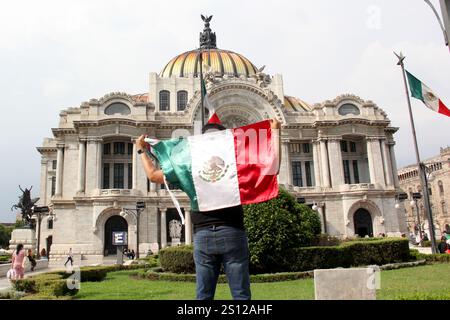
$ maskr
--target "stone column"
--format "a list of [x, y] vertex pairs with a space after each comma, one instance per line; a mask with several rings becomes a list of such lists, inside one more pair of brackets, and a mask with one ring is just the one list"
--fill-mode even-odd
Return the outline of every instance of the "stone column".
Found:
[[322, 185], [327, 188], [330, 187], [330, 174], [328, 160], [328, 153], [327, 149], [326, 140], [324, 139], [320, 139], [320, 151], [321, 165], [322, 181]]
[[186, 245], [188, 245], [192, 244], [192, 229], [191, 214], [190, 210], [185, 209], [184, 211], [185, 213], [185, 241]]
[[62, 144], [58, 144], [57, 147], [57, 159], [56, 178], [55, 197], [61, 197], [62, 195], [62, 189], [63, 169], [64, 149], [64, 145]]
[[96, 143], [97, 143], [97, 160], [96, 165], [97, 171], [97, 175], [96, 179], [97, 183], [96, 187], [97, 189], [101, 189], [102, 187], [102, 157], [103, 147], [103, 143], [102, 139], [98, 139]]
[[399, 182], [398, 175], [396, 160], [394, 148], [395, 142], [391, 142], [389, 143], [388, 144], [389, 154], [391, 159], [391, 163], [394, 181], [394, 184], [395, 188], [399, 188], [400, 186]]
[[161, 248], [163, 248], [167, 247], [167, 228], [166, 213], [167, 209], [165, 208], [160, 208], [161, 216]]
[[312, 142], [313, 150], [313, 160], [314, 172], [314, 176], [315, 186], [319, 186], [322, 185], [321, 173], [320, 156], [320, 142], [318, 141], [314, 141]]
[[85, 193], [91, 193], [96, 187], [97, 182], [96, 178], [97, 174], [96, 166], [97, 162], [97, 154], [98, 148], [97, 150], [96, 140], [92, 138], [87, 140], [86, 161], [86, 168]]
[[289, 148], [289, 140], [282, 140], [281, 155], [281, 161], [279, 178], [279, 182], [282, 184], [291, 185], [292, 183], [291, 165], [290, 161]]
[[330, 165], [330, 171], [332, 186], [334, 188], [344, 184], [343, 165], [341, 150], [340, 144], [341, 140], [340, 138], [333, 138], [328, 140], [328, 153]]
[[326, 225], [326, 218], [324, 214], [324, 205], [322, 204], [317, 204], [318, 208], [318, 214], [320, 218], [321, 222], [321, 231], [322, 233], [326, 233], [327, 230]]
[[367, 137], [367, 144], [368, 162], [370, 175], [370, 179], [371, 183], [375, 184], [384, 185], [384, 173], [381, 150], [380, 146], [380, 142], [378, 137]]
[[393, 186], [393, 174], [392, 170], [391, 161], [389, 153], [389, 147], [385, 139], [381, 139], [381, 148], [383, 160], [384, 170], [385, 180], [386, 184], [389, 188]]
[[137, 188], [137, 151], [136, 144], [134, 139], [132, 139], [133, 145], [132, 165], [132, 189], [136, 190]]
[[47, 189], [48, 169], [48, 160], [44, 159], [41, 160], [41, 164], [40, 191], [40, 204], [44, 206], [48, 205], [47, 204]]
[[79, 143], [79, 149], [78, 170], [78, 176], [77, 193], [81, 193], [85, 191], [85, 177], [86, 169], [85, 171], [86, 161], [86, 145], [84, 140], [80, 140]]

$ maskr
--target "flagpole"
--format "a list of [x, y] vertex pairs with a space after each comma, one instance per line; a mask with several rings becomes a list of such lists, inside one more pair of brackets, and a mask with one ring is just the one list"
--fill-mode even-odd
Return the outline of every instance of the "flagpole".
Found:
[[428, 180], [426, 176], [425, 165], [421, 162], [419, 152], [416, 133], [410, 98], [408, 88], [404, 64], [405, 57], [401, 52], [399, 56], [394, 52], [399, 60], [397, 65], [401, 66], [404, 83], [406, 98], [407, 96], [407, 102], [409, 114], [410, 123], [412, 132], [417, 164], [418, 172], [420, 179], [421, 186], [423, 194], [424, 202], [424, 207], [425, 213], [428, 219], [429, 227], [430, 238], [432, 247], [432, 253], [437, 253], [437, 248], [434, 229], [434, 224], [429, 200], [428, 185]]
[[203, 67], [202, 69], [203, 62], [202, 53], [202, 49], [201, 45], [199, 51], [200, 56], [200, 60], [199, 58], [200, 64], [200, 83], [201, 101], [201, 123], [203, 129], [205, 117], [204, 102], [203, 82]]

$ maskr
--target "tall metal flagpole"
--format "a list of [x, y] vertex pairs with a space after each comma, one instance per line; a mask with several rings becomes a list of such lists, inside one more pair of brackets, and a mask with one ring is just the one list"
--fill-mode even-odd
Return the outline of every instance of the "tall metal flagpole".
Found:
[[437, 249], [434, 229], [434, 225], [429, 199], [428, 186], [424, 164], [421, 162], [419, 152], [417, 141], [413, 115], [412, 110], [405, 70], [404, 63], [405, 56], [401, 52], [400, 55], [394, 53], [399, 60], [397, 65], [401, 66], [405, 89], [407, 100], [410, 122], [413, 138], [416, 157], [417, 166], [420, 179], [421, 186], [423, 194], [424, 204], [425, 213], [428, 219], [430, 238], [432, 246], [432, 253], [437, 253]]
[[202, 47], [200, 46], [199, 52], [200, 56], [199, 60], [200, 64], [200, 82], [201, 100], [201, 123], [203, 129], [205, 117], [204, 102], [203, 82], [203, 69], [202, 65], [203, 65], [202, 51]]

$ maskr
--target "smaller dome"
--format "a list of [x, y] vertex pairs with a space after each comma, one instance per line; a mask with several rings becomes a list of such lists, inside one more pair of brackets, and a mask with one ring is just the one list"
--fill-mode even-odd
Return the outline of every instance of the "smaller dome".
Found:
[[289, 96], [285, 96], [284, 101], [284, 105], [287, 111], [298, 111], [302, 112], [306, 111], [310, 111], [313, 109], [307, 103], [295, 97]]

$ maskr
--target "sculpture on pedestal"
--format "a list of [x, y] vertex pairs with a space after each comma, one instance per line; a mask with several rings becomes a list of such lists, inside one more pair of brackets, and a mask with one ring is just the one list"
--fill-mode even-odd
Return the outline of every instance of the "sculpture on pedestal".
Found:
[[19, 184], [19, 188], [22, 192], [22, 194], [23, 195], [19, 196], [19, 200], [18, 203], [12, 206], [11, 211], [19, 209], [21, 212], [23, 221], [27, 222], [28, 227], [34, 228], [32, 216], [33, 214], [33, 208], [40, 198], [31, 198], [31, 195], [32, 185], [29, 190], [27, 187], [24, 191]]

